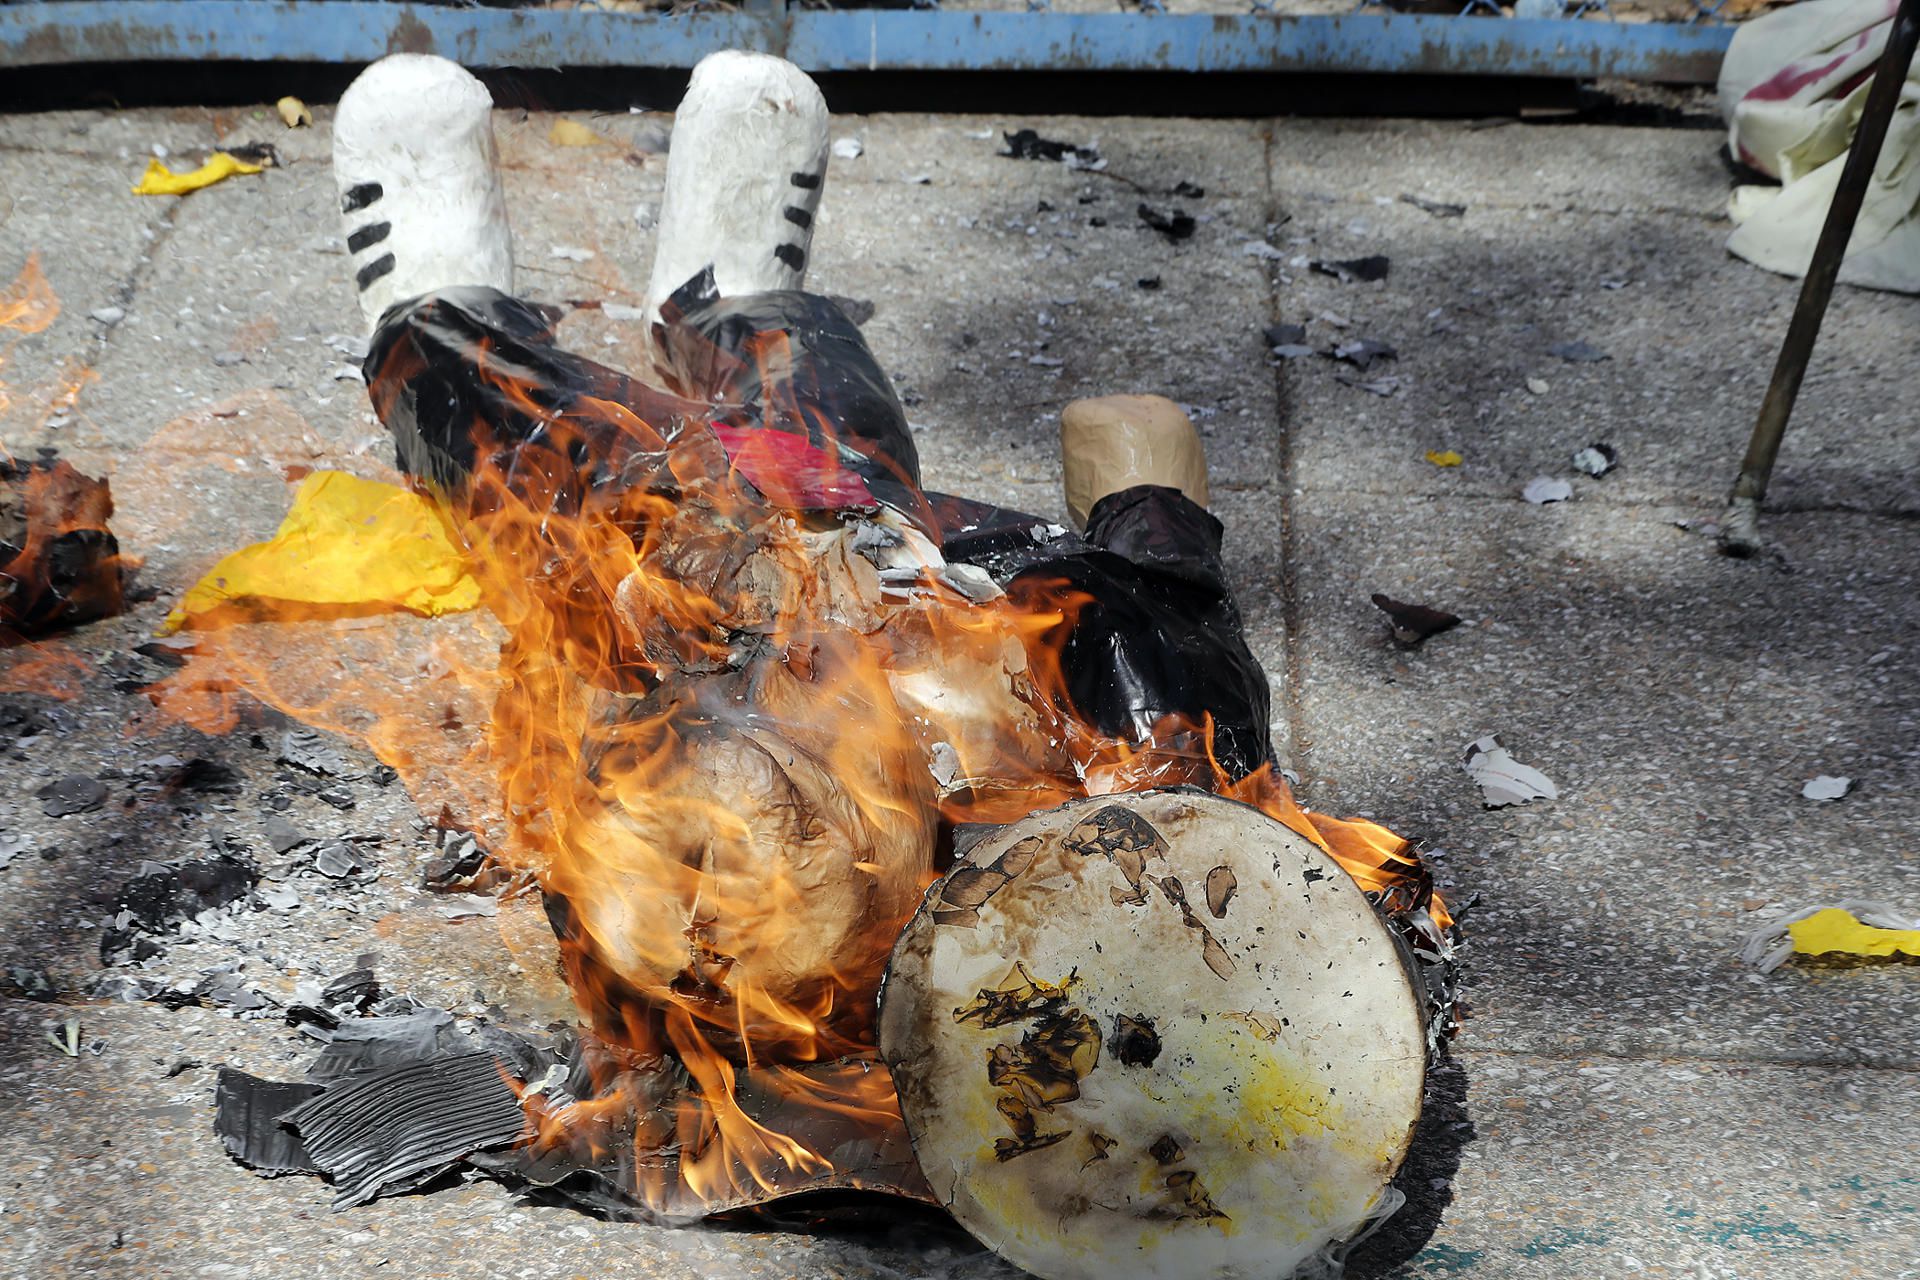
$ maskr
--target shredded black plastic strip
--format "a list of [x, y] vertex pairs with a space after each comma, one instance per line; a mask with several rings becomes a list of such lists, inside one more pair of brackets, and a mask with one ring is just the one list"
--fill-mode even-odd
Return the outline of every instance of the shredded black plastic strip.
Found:
[[218, 1074], [215, 1097], [215, 1128], [230, 1155], [257, 1173], [269, 1177], [289, 1173], [317, 1173], [323, 1171], [304, 1148], [298, 1136], [281, 1124], [283, 1115], [321, 1093], [321, 1086], [299, 1082], [279, 1082], [262, 1079], [232, 1068], [222, 1067]]
[[297, 1131], [313, 1161], [330, 1177], [336, 1186], [335, 1209], [365, 1203], [415, 1175], [447, 1165], [475, 1151], [512, 1144], [523, 1134], [524, 1113], [497, 1060], [491, 1054], [477, 1053], [395, 1067], [341, 1083], [282, 1117]]

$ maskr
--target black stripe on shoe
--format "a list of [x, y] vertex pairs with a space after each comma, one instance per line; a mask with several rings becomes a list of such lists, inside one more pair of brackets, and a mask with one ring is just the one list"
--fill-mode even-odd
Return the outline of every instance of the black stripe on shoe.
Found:
[[350, 234], [347, 240], [347, 246], [350, 253], [357, 253], [363, 249], [386, 239], [391, 229], [391, 223], [383, 221], [362, 227]]
[[777, 246], [774, 251], [774, 256], [794, 271], [804, 271], [807, 259], [805, 251], [797, 246], [783, 243]]
[[784, 210], [784, 216], [790, 222], [803, 229], [811, 228], [813, 221], [813, 215], [803, 208], [788, 205]]
[[355, 185], [348, 189], [342, 199], [342, 214], [348, 214], [366, 207], [383, 196], [383, 188], [379, 182], [368, 182]]
[[361, 268], [356, 275], [356, 282], [359, 290], [364, 291], [376, 280], [394, 271], [396, 263], [393, 253], [388, 252]]
[[817, 173], [797, 172], [791, 174], [790, 181], [792, 185], [798, 188], [811, 190], [817, 188], [821, 185], [822, 175]]

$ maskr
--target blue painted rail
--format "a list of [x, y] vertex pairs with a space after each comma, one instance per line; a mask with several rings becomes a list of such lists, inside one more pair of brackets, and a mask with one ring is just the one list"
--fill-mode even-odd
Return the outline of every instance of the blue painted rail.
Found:
[[1681, 83], [1712, 83], [1732, 30], [1718, 25], [1356, 13], [1342, 16], [1230, 15], [792, 9], [762, 0], [735, 11], [679, 14], [450, 7], [351, 0], [48, 0], [0, 6], [0, 67], [141, 61], [366, 62], [393, 51], [435, 52], [470, 66], [686, 68], [717, 48], [738, 47], [780, 53], [811, 71], [1140, 71], [1402, 73], [1633, 79]]

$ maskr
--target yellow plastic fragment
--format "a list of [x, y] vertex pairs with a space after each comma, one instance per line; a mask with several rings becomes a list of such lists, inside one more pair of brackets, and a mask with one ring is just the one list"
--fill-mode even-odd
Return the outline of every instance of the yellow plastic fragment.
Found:
[[1885, 929], [1864, 924], [1849, 912], [1840, 908], [1827, 908], [1788, 925], [1794, 951], [1799, 954], [1816, 955], [1837, 953], [1862, 957], [1888, 957], [1898, 954], [1920, 957], [1920, 929]]
[[157, 159], [151, 159], [140, 183], [132, 188], [133, 195], [182, 195], [216, 183], [236, 174], [256, 174], [263, 171], [261, 166], [246, 163], [225, 152], [215, 152], [207, 162], [198, 169], [182, 173], [174, 173]]
[[1426, 460], [1437, 467], [1448, 468], [1460, 466], [1463, 460], [1458, 452], [1450, 451], [1428, 451], [1425, 455]]
[[318, 471], [304, 479], [275, 537], [228, 555], [184, 596], [164, 624], [163, 634], [197, 624], [218, 625], [218, 619], [203, 617], [222, 606], [245, 600], [259, 616], [313, 616], [311, 606], [385, 606], [431, 617], [471, 609], [479, 602], [479, 589], [429, 501], [405, 489], [340, 472]]
[[312, 112], [304, 102], [294, 96], [285, 96], [277, 101], [276, 108], [286, 127], [291, 128], [314, 125], [314, 118]]
[[563, 118], [555, 120], [549, 131], [549, 141], [556, 145], [566, 147], [587, 147], [599, 145], [611, 145], [611, 141], [587, 126], [575, 121]]

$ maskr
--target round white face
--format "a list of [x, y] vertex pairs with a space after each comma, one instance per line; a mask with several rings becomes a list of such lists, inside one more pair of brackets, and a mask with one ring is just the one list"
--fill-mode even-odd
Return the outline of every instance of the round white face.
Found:
[[1185, 790], [1097, 797], [1038, 814], [988, 835], [932, 891], [897, 946], [883, 993], [880, 1040], [925, 1177], [956, 1218], [989, 1247], [1046, 1280], [1126, 1277], [1285, 1277], [1313, 1253], [1363, 1227], [1404, 1156], [1419, 1111], [1426, 1058], [1421, 1012], [1394, 941], [1361, 892], [1325, 853], [1254, 808]]

